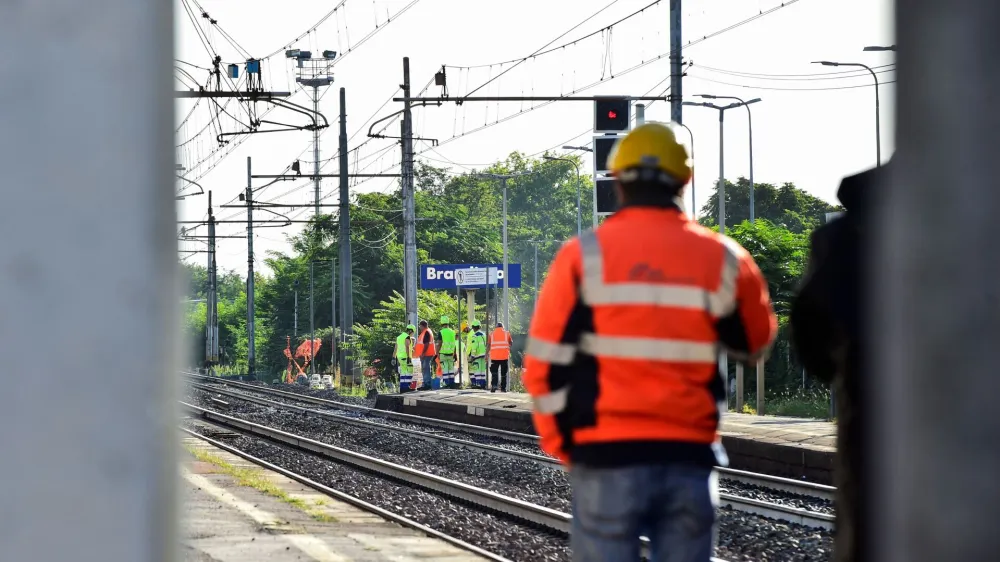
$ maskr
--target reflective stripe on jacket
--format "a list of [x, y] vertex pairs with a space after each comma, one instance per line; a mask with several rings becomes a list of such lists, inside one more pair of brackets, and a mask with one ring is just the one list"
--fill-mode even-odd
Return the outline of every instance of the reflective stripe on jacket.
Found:
[[510, 334], [502, 328], [496, 328], [491, 334], [489, 340], [490, 360], [505, 360], [509, 359], [512, 340]]
[[751, 361], [766, 354], [778, 329], [765, 280], [750, 255], [733, 241], [698, 225], [678, 210], [647, 207], [625, 207], [598, 228], [566, 243], [556, 256], [540, 294], [527, 341], [524, 383], [535, 402], [534, 421], [544, 449], [563, 460], [590, 465], [622, 465], [675, 460], [704, 464], [725, 463], [715, 455], [720, 402], [725, 400], [724, 385], [716, 363], [720, 344], [732, 355]]
[[486, 337], [484, 333], [480, 331], [476, 331], [472, 336], [469, 347], [469, 355], [474, 358], [485, 357], [486, 353]]

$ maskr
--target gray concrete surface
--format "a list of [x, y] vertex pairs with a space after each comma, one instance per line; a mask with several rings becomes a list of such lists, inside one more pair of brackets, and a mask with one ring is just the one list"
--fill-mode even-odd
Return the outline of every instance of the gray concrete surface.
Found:
[[[293, 561], [344, 562], [410, 562], [425, 561], [470, 562], [481, 558], [437, 539], [429, 537], [314, 491], [277, 473], [264, 470], [195, 438], [185, 438], [181, 469], [183, 498], [180, 559], [185, 562], [289, 562]], [[271, 484], [285, 496], [280, 498], [245, 484], [249, 482]], [[210, 455], [199, 460], [191, 450]], [[229, 470], [218, 466], [220, 460], [234, 468]], [[244, 476], [242, 485], [237, 476]]]

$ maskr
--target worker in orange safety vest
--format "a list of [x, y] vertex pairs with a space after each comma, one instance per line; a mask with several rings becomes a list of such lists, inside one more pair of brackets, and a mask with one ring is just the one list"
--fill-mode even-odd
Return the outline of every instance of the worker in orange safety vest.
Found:
[[420, 332], [414, 350], [414, 356], [419, 358], [421, 363], [422, 381], [421, 386], [416, 390], [432, 390], [431, 382], [434, 370], [433, 366], [437, 355], [435, 336], [432, 329], [430, 329], [426, 320], [419, 321]]
[[714, 466], [729, 464], [717, 433], [721, 408], [725, 408], [725, 383], [718, 366], [719, 347], [751, 365], [768, 353], [778, 328], [765, 280], [749, 253], [732, 240], [699, 225], [683, 213], [681, 198], [693, 172], [686, 148], [678, 142], [670, 126], [646, 122], [618, 140], [609, 157], [620, 209], [599, 227], [567, 242], [557, 253], [540, 292], [527, 343], [524, 383], [534, 402], [533, 420], [543, 449], [571, 466], [569, 473], [573, 490], [571, 544], [574, 562], [640, 560], [639, 534], [649, 537], [651, 561], [709, 562], [713, 550], [714, 510], [718, 497]]
[[[495, 392], [499, 389], [502, 392], [507, 392], [510, 350], [512, 343], [512, 339], [510, 333], [506, 331], [502, 322], [498, 322], [496, 328], [490, 335], [488, 343], [490, 362], [490, 368], [491, 378], [490, 382], [491, 392]], [[500, 374], [500, 383], [498, 388], [498, 371]]]

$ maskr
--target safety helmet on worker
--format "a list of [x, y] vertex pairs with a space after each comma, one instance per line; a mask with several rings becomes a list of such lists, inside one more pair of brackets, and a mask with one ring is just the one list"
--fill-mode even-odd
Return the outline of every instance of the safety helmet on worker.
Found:
[[685, 147], [679, 143], [672, 128], [666, 124], [654, 122], [648, 122], [635, 128], [615, 143], [608, 157], [609, 168], [614, 176], [622, 183], [629, 183], [641, 179], [672, 185], [685, 185], [691, 180], [693, 173], [693, 164]]
[[416, 328], [413, 324], [409, 324], [408, 326], [407, 324], [406, 330], [412, 332], [416, 332]]
[[472, 327], [475, 328], [479, 328], [481, 327], [481, 323], [477, 320], [472, 322]]
[[444, 315], [440, 317], [440, 323], [444, 325], [450, 324], [450, 318], [446, 315]]

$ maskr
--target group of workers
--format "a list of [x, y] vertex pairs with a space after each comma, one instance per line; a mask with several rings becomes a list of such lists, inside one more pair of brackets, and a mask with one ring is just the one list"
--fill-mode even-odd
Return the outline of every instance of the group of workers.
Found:
[[[460, 355], [463, 351], [468, 359], [470, 386], [474, 388], [487, 389], [487, 364], [491, 373], [490, 390], [506, 392], [512, 337], [500, 321], [492, 333], [487, 336], [478, 320], [471, 321], [471, 326], [463, 326], [464, 346], [459, 343], [458, 335], [451, 325], [450, 318], [445, 315], [440, 318], [440, 339], [436, 338], [435, 333], [426, 320], [419, 321], [419, 334], [414, 337], [418, 328], [410, 323], [396, 338], [393, 356], [398, 371], [401, 393], [416, 390], [433, 390], [432, 381], [436, 373], [440, 375], [440, 387], [451, 389], [462, 388], [461, 383], [456, 381], [457, 374], [460, 380], [461, 367]], [[415, 380], [414, 367], [418, 363], [420, 367], [420, 382]]]
[[[693, 175], [693, 162], [669, 125], [645, 122], [616, 142], [608, 158], [620, 209], [598, 227], [570, 240], [557, 253], [539, 294], [528, 336], [523, 384], [533, 400], [533, 421], [543, 449], [566, 464], [573, 491], [570, 541], [574, 562], [640, 561], [640, 536], [649, 537], [649, 559], [654, 562], [710, 562], [714, 548], [715, 509], [719, 499], [715, 467], [729, 464], [718, 433], [721, 410], [726, 407], [726, 381], [718, 366], [720, 352], [751, 365], [768, 355], [779, 328], [765, 279], [751, 255], [735, 241], [698, 224], [682, 210], [682, 196]], [[428, 388], [432, 359], [448, 357], [441, 365], [451, 375], [458, 356], [447, 318], [443, 318], [440, 353], [425, 321], [411, 351], [412, 325], [396, 339], [402, 391], [412, 384], [412, 358], [420, 358], [424, 374], [422, 388]], [[497, 372], [502, 369], [505, 389], [510, 347], [509, 336], [500, 324], [489, 341], [475, 321], [466, 340], [473, 387], [486, 388], [486, 354], [490, 354], [493, 391], [497, 389]], [[836, 543], [836, 560], [857, 562], [855, 530], [839, 528]], [[847, 515], [844, 525], [857, 528], [856, 516], [843, 505], [857, 506], [838, 497], [838, 516]], [[817, 316], [812, 309], [802, 317]]]

